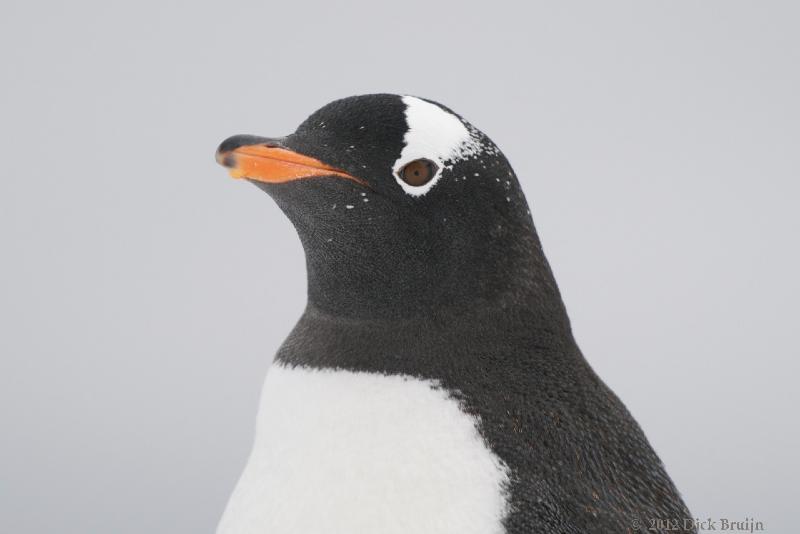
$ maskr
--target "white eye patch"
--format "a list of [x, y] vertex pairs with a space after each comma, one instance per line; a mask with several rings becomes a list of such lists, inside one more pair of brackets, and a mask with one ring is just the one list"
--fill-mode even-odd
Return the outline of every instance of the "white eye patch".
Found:
[[[421, 196], [427, 193], [439, 180], [447, 162], [451, 163], [475, 154], [480, 148], [480, 144], [460, 119], [436, 105], [412, 96], [405, 96], [401, 98], [406, 106], [405, 112], [408, 129], [404, 137], [405, 145], [400, 156], [393, 166], [393, 173], [397, 182], [408, 195]], [[437, 167], [435, 176], [424, 184], [416, 186], [406, 183], [400, 176], [401, 169], [409, 163], [418, 159], [426, 159], [435, 163]]]

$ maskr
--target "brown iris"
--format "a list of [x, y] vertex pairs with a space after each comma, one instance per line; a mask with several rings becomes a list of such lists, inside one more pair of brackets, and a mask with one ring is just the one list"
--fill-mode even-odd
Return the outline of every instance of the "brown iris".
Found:
[[436, 173], [437, 169], [436, 165], [432, 161], [425, 159], [417, 159], [406, 164], [399, 172], [400, 177], [403, 181], [412, 186], [420, 186], [425, 184], [431, 180]]

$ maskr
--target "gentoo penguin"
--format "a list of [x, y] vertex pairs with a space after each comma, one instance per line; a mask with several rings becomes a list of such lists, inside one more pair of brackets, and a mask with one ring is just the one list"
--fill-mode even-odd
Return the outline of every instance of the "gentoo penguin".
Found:
[[377, 94], [338, 99], [312, 114], [294, 133], [278, 139], [243, 135], [227, 138], [217, 150], [217, 161], [268, 193], [296, 227], [306, 254], [309, 299], [304, 314], [277, 353], [264, 383], [252, 452], [218, 526], [218, 534], [443, 534], [622, 533], [679, 527], [692, 532], [690, 514], [636, 421], [586, 362], [574, 340], [567, 314], [515, 173], [499, 148], [485, 135], [445, 106], [418, 97]]

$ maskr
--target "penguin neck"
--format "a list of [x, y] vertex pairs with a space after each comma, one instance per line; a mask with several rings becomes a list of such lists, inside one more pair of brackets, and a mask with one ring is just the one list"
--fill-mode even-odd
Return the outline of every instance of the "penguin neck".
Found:
[[[412, 315], [390, 317], [375, 315], [370, 317], [341, 314], [327, 307], [320, 307], [315, 299], [310, 299], [303, 315], [276, 355], [276, 361], [283, 365], [322, 369], [337, 369], [417, 376], [440, 380], [446, 377], [506, 373], [524, 364], [535, 375], [538, 369], [547, 374], [554, 361], [580, 363], [581, 357], [572, 335], [567, 317], [560, 302], [532, 305], [517, 292], [515, 299], [484, 306], [443, 306], [434, 312], [428, 311]], [[528, 292], [526, 298], [536, 298], [535, 294]]]
[[[341, 242], [335, 252], [324, 249], [329, 243], [312, 243], [307, 237], [303, 239], [307, 254], [308, 288], [308, 316], [351, 325], [355, 322], [378, 325], [382, 328], [427, 331], [440, 325], [450, 331], [483, 329], [487, 323], [512, 326], [527, 332], [537, 332], [554, 343], [571, 342], [572, 336], [569, 321], [560, 294], [530, 218], [527, 224], [491, 237], [492, 247], [478, 247], [490, 240], [487, 236], [477, 235], [469, 255], [442, 253], [444, 244], [434, 243], [430, 252], [417, 255], [405, 255], [401, 258], [388, 254], [370, 256], [366, 266], [361, 258], [368, 255], [367, 250], [352, 250], [342, 257]], [[387, 243], [383, 250], [403, 250], [402, 243]]]

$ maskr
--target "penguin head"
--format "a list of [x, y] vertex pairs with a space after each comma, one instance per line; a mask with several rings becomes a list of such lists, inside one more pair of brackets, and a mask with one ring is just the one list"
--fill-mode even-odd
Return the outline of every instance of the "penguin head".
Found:
[[505, 305], [521, 296], [519, 284], [536, 283], [528, 274], [539, 265], [547, 286], [550, 279], [522, 190], [505, 156], [489, 138], [452, 111], [435, 102], [411, 96], [378, 94], [350, 97], [332, 102], [315, 112], [289, 136], [273, 138], [240, 135], [227, 138], [217, 149], [217, 159], [234, 177], [247, 179], [269, 194], [295, 225], [306, 252], [310, 304], [337, 314], [373, 316], [407, 316], [455, 307]]

